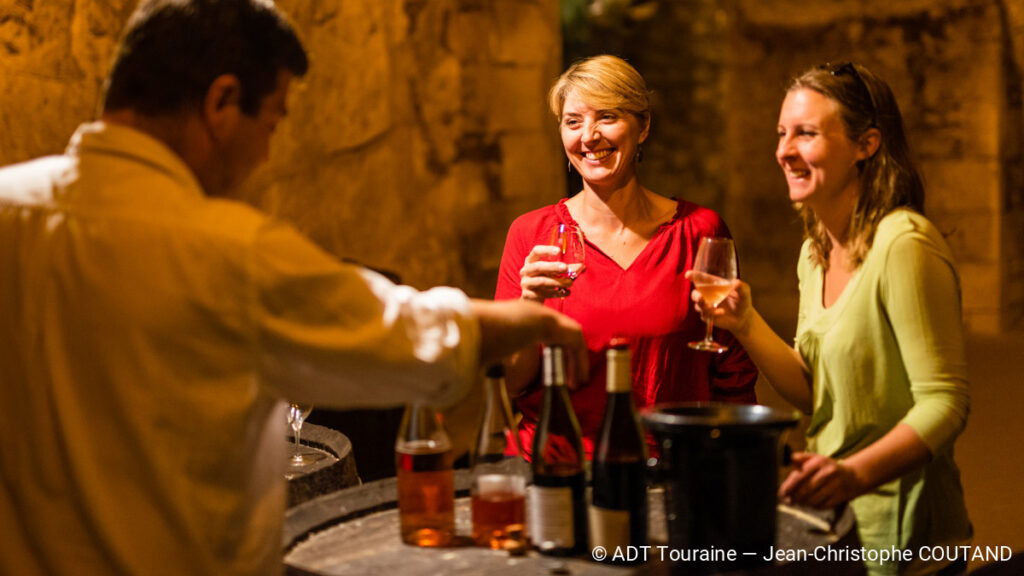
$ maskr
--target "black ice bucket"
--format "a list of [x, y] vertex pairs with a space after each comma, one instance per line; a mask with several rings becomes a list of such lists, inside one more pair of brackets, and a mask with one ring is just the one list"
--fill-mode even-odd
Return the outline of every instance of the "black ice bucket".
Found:
[[654, 479], [665, 488], [665, 511], [670, 549], [676, 555], [678, 572], [697, 574], [754, 568], [767, 564], [764, 557], [775, 543], [777, 495], [780, 468], [784, 457], [783, 432], [797, 423], [800, 413], [762, 406], [707, 403], [657, 404], [641, 413], [641, 421], [657, 440], [661, 452]]

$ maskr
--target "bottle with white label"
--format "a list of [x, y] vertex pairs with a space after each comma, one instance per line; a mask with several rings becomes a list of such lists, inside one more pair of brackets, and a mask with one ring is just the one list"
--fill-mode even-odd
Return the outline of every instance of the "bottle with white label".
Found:
[[596, 441], [593, 459], [591, 504], [588, 509], [591, 549], [600, 545], [608, 552], [607, 561], [630, 562], [627, 553], [628, 548], [647, 545], [647, 497], [645, 479], [646, 447], [645, 437], [636, 416], [632, 387], [630, 350], [626, 341], [614, 341], [607, 352], [607, 404], [601, 428]]
[[534, 437], [532, 462], [533, 484], [529, 489], [528, 533], [535, 548], [542, 554], [563, 556], [583, 553], [587, 543], [587, 523], [585, 499], [584, 458], [580, 428], [571, 404], [565, 382], [563, 351], [560, 347], [545, 347], [543, 354], [543, 370], [544, 392], [540, 416]]

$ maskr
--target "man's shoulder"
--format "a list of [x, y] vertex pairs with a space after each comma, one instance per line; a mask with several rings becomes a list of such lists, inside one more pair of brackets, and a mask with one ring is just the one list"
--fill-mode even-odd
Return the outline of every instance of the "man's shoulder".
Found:
[[0, 168], [0, 200], [10, 203], [37, 203], [51, 201], [55, 184], [73, 177], [77, 160], [67, 155], [52, 155], [38, 158]]

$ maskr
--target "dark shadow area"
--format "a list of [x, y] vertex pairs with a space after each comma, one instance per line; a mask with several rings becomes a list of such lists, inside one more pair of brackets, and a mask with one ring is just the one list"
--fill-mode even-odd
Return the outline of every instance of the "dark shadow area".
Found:
[[333, 429], [347, 436], [352, 446], [352, 452], [362, 481], [367, 482], [395, 475], [394, 446], [404, 407], [385, 409], [345, 410], [335, 410], [316, 408], [310, 415], [307, 422]]

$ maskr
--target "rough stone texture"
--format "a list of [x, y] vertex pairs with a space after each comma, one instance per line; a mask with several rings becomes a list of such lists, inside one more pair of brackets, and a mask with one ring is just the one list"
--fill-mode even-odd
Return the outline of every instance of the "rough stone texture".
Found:
[[91, 117], [98, 102], [98, 91], [110, 56], [123, 22], [134, 5], [132, 0], [89, 1], [63, 0], [0, 0], [0, 166], [42, 155], [62, 152], [73, 129], [82, 119]]
[[[491, 296], [505, 228], [518, 211], [557, 199], [561, 193], [555, 135], [537, 103], [560, 66], [556, 1], [544, 0], [530, 2], [447, 0], [372, 0], [312, 3], [295, 0], [280, 2], [299, 27], [313, 57], [313, 68], [294, 97], [292, 119], [275, 145], [275, 154], [263, 177], [252, 181], [246, 196], [256, 204], [293, 221], [333, 253], [400, 273], [405, 282], [421, 288], [439, 284], [456, 285], [476, 296]], [[503, 142], [510, 138], [528, 139], [536, 145], [512, 155], [534, 171], [533, 185], [527, 190], [507, 190], [504, 174], [517, 169], [506, 158]]]

